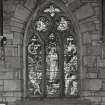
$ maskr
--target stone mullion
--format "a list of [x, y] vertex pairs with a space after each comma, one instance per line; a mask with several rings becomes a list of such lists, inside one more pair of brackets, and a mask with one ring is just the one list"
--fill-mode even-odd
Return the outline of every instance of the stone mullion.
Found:
[[61, 48], [60, 51], [60, 62], [59, 63], [61, 71], [61, 97], [64, 97], [65, 93], [64, 95], [65, 88], [65, 84], [64, 75], [64, 45], [62, 43], [62, 47], [59, 48]]
[[43, 53], [43, 79], [42, 77], [43, 81], [43, 98], [46, 97], [46, 93], [47, 95], [46, 90], [46, 50], [45, 41], [43, 45], [43, 51], [42, 49]]

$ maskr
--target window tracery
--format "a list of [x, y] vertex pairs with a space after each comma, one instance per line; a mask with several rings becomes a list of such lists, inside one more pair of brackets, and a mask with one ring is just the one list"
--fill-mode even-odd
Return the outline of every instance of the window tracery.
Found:
[[[77, 53], [78, 55], [77, 48], [77, 44], [74, 35], [72, 35], [72, 33], [74, 34], [74, 29], [72, 25], [71, 20], [67, 18], [69, 17], [63, 16], [55, 16], [55, 14], [58, 15], [58, 13], [62, 12], [61, 10], [54, 5], [50, 4], [49, 7], [44, 9], [43, 11], [46, 13], [50, 14], [50, 19], [43, 15], [38, 17], [37, 19], [34, 23], [34, 34], [29, 40], [27, 49], [28, 49], [27, 53], [28, 61], [28, 66], [27, 70], [28, 74], [28, 88], [27, 90], [30, 97], [32, 96], [34, 97], [47, 95], [48, 97], [53, 96], [53, 97], [62, 95], [61, 94], [62, 90], [61, 88], [64, 88], [64, 92], [65, 96], [74, 96], [78, 94], [78, 76], [77, 78], [78, 70], [78, 58]], [[64, 78], [62, 80], [62, 74], [64, 74]], [[61, 68], [61, 65], [62, 63], [64, 68]], [[63, 34], [59, 33], [61, 32], [65, 32]], [[43, 32], [47, 32], [47, 34], [45, 33]], [[42, 34], [39, 33], [41, 32]], [[65, 59], [60, 59], [63, 58]], [[64, 83], [63, 85], [61, 84]], [[40, 36], [40, 40], [39, 38]], [[63, 48], [62, 46], [63, 44]]]
[[36, 30], [40, 32], [41, 31], [46, 31], [48, 26], [48, 20], [47, 20], [43, 17], [41, 17], [41, 19], [40, 17], [38, 21], [36, 21]]
[[51, 15], [53, 17], [55, 14], [60, 12], [60, 9], [57, 8], [52, 5], [49, 5], [51, 6], [47, 8], [43, 11], [46, 13], [50, 13], [50, 17]]
[[68, 21], [65, 20], [64, 17], [61, 17], [60, 22], [58, 24], [57, 30], [63, 31], [68, 29]]

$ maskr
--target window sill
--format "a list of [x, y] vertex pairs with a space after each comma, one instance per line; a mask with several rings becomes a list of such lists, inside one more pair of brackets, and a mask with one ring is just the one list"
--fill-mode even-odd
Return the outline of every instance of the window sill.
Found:
[[38, 99], [40, 98], [34, 99], [26, 99], [23, 101], [17, 102], [19, 103], [15, 105], [91, 105], [90, 101], [89, 101], [85, 99], [81, 99], [80, 97], [74, 97], [76, 98], [70, 97], [72, 98], [69, 97], [65, 98], [67, 97], [63, 98], [48, 98], [40, 99], [42, 98]]

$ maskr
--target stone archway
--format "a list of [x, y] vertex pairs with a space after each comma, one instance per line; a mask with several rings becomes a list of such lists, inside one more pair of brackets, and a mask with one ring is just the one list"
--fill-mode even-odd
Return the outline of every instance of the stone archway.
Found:
[[[94, 22], [97, 20], [98, 21], [95, 16], [97, 15], [95, 13], [94, 15], [94, 10], [92, 6], [89, 4], [88, 3], [84, 4], [84, 3], [82, 4], [76, 0], [75, 2], [75, 0], [72, 2], [70, 2], [66, 4], [67, 8], [70, 8], [71, 9], [70, 16], [72, 17], [77, 33], [79, 33], [80, 47], [81, 45], [80, 52], [81, 56], [80, 61], [81, 61], [80, 65], [82, 66], [80, 66], [81, 70], [80, 68], [81, 74], [81, 80], [85, 78], [86, 78], [86, 74], [84, 73], [87, 71], [83, 70], [88, 68], [85, 68], [86, 65], [91, 66], [93, 62], [94, 64], [95, 58], [94, 56], [89, 57], [87, 57], [91, 55], [86, 56], [84, 51], [87, 51], [85, 50], [84, 49], [84, 45], [86, 48], [87, 44], [91, 43], [91, 36], [89, 34], [91, 33], [89, 33], [90, 31], [95, 32], [96, 30], [96, 24]], [[23, 58], [24, 62], [26, 61], [25, 58], [26, 55], [25, 54], [26, 37], [27, 29], [31, 19], [32, 14], [35, 12], [35, 8], [32, 2], [32, 4], [30, 2], [30, 6], [28, 5], [29, 1], [29, 0], [27, 0], [26, 4], [24, 5], [18, 5], [14, 14], [14, 16], [11, 20], [15, 24], [11, 25], [11, 31], [15, 32], [16, 31], [20, 33], [25, 33], [24, 36], [23, 47], [24, 45], [23, 52]], [[25, 72], [25, 63], [24, 65], [24, 69], [23, 71]], [[90, 84], [90, 81], [86, 80], [87, 84], [89, 82]], [[20, 25], [21, 24], [16, 24], [17, 22], [19, 23], [23, 23]], [[26, 73], [22, 73], [24, 74], [23, 76], [25, 76], [25, 74]], [[35, 0], [31, 0], [33, 2]], [[97, 88], [97, 89], [98, 90], [100, 87]], [[94, 80], [97, 81], [98, 83], [98, 80]], [[75, 6], [72, 5], [76, 4], [75, 5]], [[91, 63], [88, 62], [92, 61], [91, 62]], [[13, 26], [16, 25], [15, 27]], [[25, 83], [24, 86], [26, 85]], [[24, 96], [25, 98], [25, 93]], [[93, 44], [95, 44], [94, 42]], [[25, 77], [23, 78], [25, 79]], [[90, 86], [89, 88], [91, 88]], [[100, 84], [100, 81], [99, 82]]]
[[[24, 57], [23, 55], [24, 59], [24, 82], [25, 80], [24, 85], [24, 91], [25, 89], [24, 95], [26, 92], [26, 76], [25, 78], [26, 72], [26, 66], [25, 68], [26, 64], [26, 55], [27, 57], [26, 53], [27, 39], [28, 28], [30, 24], [31, 20], [31, 18], [35, 18], [37, 14], [37, 12], [39, 9], [44, 7], [44, 5], [46, 5], [50, 3], [50, 1], [47, 1], [41, 5], [38, 6], [38, 7], [33, 14], [33, 17], [31, 17], [26, 27], [25, 33], [24, 36], [25, 34], [24, 39], [24, 44], [23, 53]], [[53, 3], [58, 4], [58, 8], [59, 6], [71, 20], [74, 26], [74, 30], [75, 29], [78, 36], [77, 37], [78, 41], [80, 38], [78, 37], [80, 36], [79, 33], [80, 35], [79, 30], [74, 21], [76, 20], [73, 20], [74, 18], [72, 14], [69, 10], [65, 9], [67, 7], [62, 3], [57, 2], [59, 3], [56, 2], [58, 1], [53, 1]], [[79, 44], [80, 44], [81, 41], [79, 41], [78, 43], [77, 41], [78, 45], [78, 50], [79, 54], [82, 54], [81, 53], [80, 47], [81, 48]], [[81, 60], [82, 62], [81, 58], [81, 55], [80, 55], [79, 56], [79, 63], [81, 66]], [[79, 71], [81, 67], [79, 66]], [[80, 73], [82, 71], [81, 69]], [[80, 75], [79, 77], [81, 77]], [[71, 15], [68, 15], [69, 14]]]

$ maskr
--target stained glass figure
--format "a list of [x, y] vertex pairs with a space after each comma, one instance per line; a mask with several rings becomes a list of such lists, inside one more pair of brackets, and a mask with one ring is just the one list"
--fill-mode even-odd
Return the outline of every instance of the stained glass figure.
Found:
[[37, 54], [37, 53], [41, 54], [41, 50], [40, 52], [41, 46], [38, 40], [38, 37], [34, 36], [33, 37], [31, 40], [31, 41], [28, 46], [28, 52], [31, 54]]
[[47, 94], [50, 95], [55, 95], [59, 94], [60, 82], [60, 77], [59, 73], [60, 75], [58, 64], [59, 63], [58, 60], [58, 55], [57, 48], [58, 44], [57, 46], [55, 35], [52, 33], [49, 37], [49, 41], [46, 49], [47, 57], [46, 55], [47, 70], [47, 75], [46, 73], [47, 77]]
[[64, 47], [65, 48], [64, 53], [64, 59], [65, 57], [64, 62], [64, 66], [65, 80], [65, 95], [76, 95], [78, 91], [77, 86], [78, 82], [77, 81], [77, 50], [75, 42], [73, 36], [68, 36], [70, 37], [66, 38], [66, 41]]
[[33, 36], [31, 39], [30, 43], [29, 41], [28, 50], [28, 80], [29, 78], [28, 85], [28, 91], [29, 95], [34, 96], [42, 95], [42, 77], [43, 73], [42, 68], [43, 68], [42, 63], [42, 58], [43, 60], [42, 55], [41, 45], [37, 36]]
[[60, 22], [56, 24], [58, 24], [57, 30], [63, 31], [68, 29], [68, 21], [63, 17], [61, 17]]
[[51, 13], [49, 14], [53, 17], [55, 14], [56, 13], [60, 12], [60, 9], [57, 8], [52, 5], [50, 5], [50, 7], [45, 9], [44, 12], [47, 13]]
[[45, 32], [47, 30], [49, 22], [47, 18], [43, 17], [40, 17], [38, 21], [36, 21], [36, 25], [35, 29], [40, 32], [43, 31], [41, 32]]

